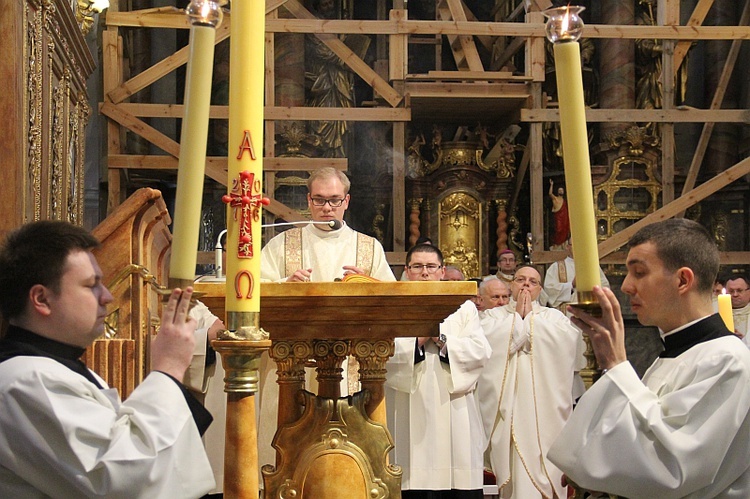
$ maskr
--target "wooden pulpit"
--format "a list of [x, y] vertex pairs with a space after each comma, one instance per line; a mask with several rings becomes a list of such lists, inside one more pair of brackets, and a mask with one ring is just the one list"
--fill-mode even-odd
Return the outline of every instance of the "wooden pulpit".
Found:
[[148, 188], [142, 188], [135, 192], [91, 232], [101, 242], [101, 246], [93, 250], [102, 270], [105, 283], [115, 299], [108, 307], [108, 315], [105, 322], [106, 330], [104, 337], [97, 339], [87, 350], [83, 359], [86, 364], [106, 380], [110, 387], [117, 388], [122, 398], [126, 398], [150, 371], [149, 344], [152, 327], [159, 316], [159, 296], [152, 287], [167, 282], [167, 265], [170, 252], [171, 234], [168, 227], [171, 221], [165, 202], [160, 191]]
[[[278, 430], [273, 441], [277, 454], [276, 466], [265, 465], [262, 471], [266, 498], [296, 497], [338, 499], [400, 498], [400, 467], [388, 464], [387, 455], [393, 444], [385, 424], [384, 389], [386, 362], [394, 352], [394, 337], [437, 336], [440, 322], [476, 293], [476, 284], [471, 282], [424, 282], [336, 283], [262, 283], [260, 324], [270, 335], [272, 342], [270, 356], [277, 364], [277, 381], [279, 388]], [[349, 355], [356, 359], [362, 390], [349, 397], [340, 397], [341, 364]], [[198, 282], [195, 290], [207, 293], [201, 299], [218, 315], [223, 313], [224, 284]], [[319, 387], [317, 395], [305, 390], [305, 365], [315, 365]]]

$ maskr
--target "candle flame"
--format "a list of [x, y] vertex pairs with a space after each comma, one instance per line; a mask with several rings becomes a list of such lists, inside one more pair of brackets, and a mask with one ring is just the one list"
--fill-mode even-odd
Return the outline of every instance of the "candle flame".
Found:
[[722, 288], [722, 294], [725, 294], [723, 295], [727, 294], [726, 292], [726, 288]]
[[203, 20], [208, 20], [211, 14], [211, 6], [210, 2], [204, 2], [201, 6], [200, 15]]
[[562, 35], [564, 36], [568, 31], [569, 24], [570, 18], [570, 13], [568, 8], [566, 8], [566, 13], [562, 20], [560, 30]]

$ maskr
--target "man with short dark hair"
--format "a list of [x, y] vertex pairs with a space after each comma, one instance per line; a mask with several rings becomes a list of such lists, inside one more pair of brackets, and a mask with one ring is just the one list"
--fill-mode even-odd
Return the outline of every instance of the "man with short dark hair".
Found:
[[0, 345], [0, 497], [200, 497], [213, 487], [214, 481], [200, 437], [212, 418], [180, 383], [193, 355], [195, 321], [187, 319], [192, 288], [174, 290], [163, 310], [160, 331], [150, 346], [152, 370], [126, 401], [120, 401], [116, 392], [79, 360], [87, 347], [103, 333], [107, 305], [114, 299], [102, 282], [102, 272], [91, 250], [99, 245], [96, 239], [80, 227], [61, 221], [42, 221], [26, 225], [9, 234], [0, 253], [0, 310], [10, 326]]
[[[441, 323], [439, 337], [395, 338], [395, 355], [387, 362], [386, 401], [388, 423], [395, 445], [393, 461], [403, 468], [402, 497], [406, 499], [450, 498], [455, 499], [482, 499], [484, 434], [474, 393], [477, 379], [490, 355], [490, 349], [481, 327], [476, 308], [472, 302], [467, 301]], [[424, 244], [413, 247], [407, 254], [406, 262], [409, 281], [440, 281], [444, 273], [442, 252], [435, 246]]]
[[659, 327], [666, 350], [654, 361], [641, 380], [626, 357], [624, 324], [619, 303], [611, 290], [596, 286], [593, 291], [601, 306], [603, 317], [597, 318], [572, 305], [569, 309], [575, 324], [588, 334], [603, 375], [581, 398], [571, 418], [547, 455], [576, 483], [583, 488], [634, 498], [667, 498], [750, 497], [750, 352], [713, 311], [711, 301], [712, 287], [719, 269], [719, 253], [711, 235], [698, 223], [685, 219], [672, 219], [645, 226], [630, 239], [626, 263], [628, 271], [620, 289], [630, 297], [631, 308], [642, 324]]
[[511, 249], [502, 250], [498, 258], [498, 268], [496, 276], [509, 285], [512, 281], [517, 265], [515, 253]]

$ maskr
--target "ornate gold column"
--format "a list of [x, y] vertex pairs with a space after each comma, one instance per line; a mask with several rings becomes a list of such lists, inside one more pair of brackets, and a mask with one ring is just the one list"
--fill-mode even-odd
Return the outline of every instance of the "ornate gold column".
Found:
[[362, 390], [366, 390], [370, 393], [370, 397], [365, 403], [365, 411], [372, 420], [386, 425], [386, 416], [384, 398], [384, 383], [386, 379], [386, 362], [394, 353], [394, 341], [386, 339], [375, 341], [358, 339], [352, 341], [352, 354], [358, 359], [361, 386]]
[[316, 363], [317, 378], [319, 385], [318, 396], [334, 399], [338, 399], [341, 395], [340, 385], [343, 378], [342, 374], [343, 370], [341, 366], [349, 351], [349, 344], [347, 340], [312, 340], [313, 356]]
[[410, 221], [409, 226], [409, 246], [410, 248], [415, 245], [416, 241], [420, 236], [420, 207], [422, 202], [422, 198], [414, 198], [409, 201], [411, 210], [409, 218]]
[[496, 219], [497, 225], [496, 236], [497, 234], [496, 249], [496, 256], [498, 260], [502, 251], [508, 248], [507, 242], [508, 238], [507, 231], [508, 227], [507, 220], [507, 200], [495, 200], [497, 208], [497, 215]]
[[306, 341], [282, 341], [274, 341], [270, 352], [270, 356], [277, 366], [277, 382], [279, 386], [278, 409], [277, 417], [278, 427], [296, 421], [301, 415], [302, 409], [295, 399], [296, 393], [305, 388], [305, 364], [312, 356], [312, 345]]

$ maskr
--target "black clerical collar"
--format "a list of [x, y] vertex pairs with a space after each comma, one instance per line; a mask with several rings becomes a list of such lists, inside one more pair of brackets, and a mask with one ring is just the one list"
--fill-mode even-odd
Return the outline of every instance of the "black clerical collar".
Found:
[[661, 358], [675, 358], [688, 350], [698, 344], [726, 336], [731, 336], [733, 333], [729, 331], [721, 318], [718, 314], [714, 314], [695, 323], [680, 331], [668, 335], [664, 337], [665, 350], [660, 355]]
[[[104, 388], [98, 379], [86, 366], [80, 359], [86, 349], [65, 344], [58, 341], [43, 337], [20, 327], [11, 325], [8, 329], [6, 336], [0, 340], [0, 362], [19, 356], [27, 356], [46, 357], [56, 361], [82, 376], [99, 388]], [[201, 404], [186, 388], [181, 382], [167, 373], [163, 373], [175, 382], [183, 394], [200, 434], [202, 436], [213, 420], [211, 415]]]
[[83, 376], [99, 388], [103, 388], [101, 384], [80, 359], [85, 351], [82, 347], [71, 346], [52, 339], [46, 338], [18, 326], [10, 325], [5, 337], [0, 342], [0, 362], [19, 356], [27, 356], [46, 357], [54, 360]]
[[[22, 343], [51, 356], [71, 360], [78, 360], [84, 353], [86, 349], [75, 346], [68, 345], [52, 339], [44, 337], [18, 326], [10, 325], [2, 342]], [[4, 351], [4, 348], [0, 348], [0, 352]]]

